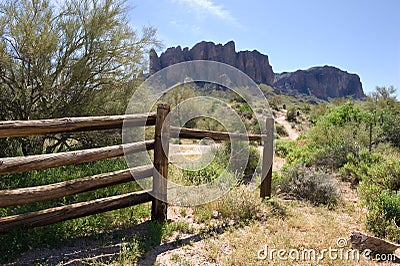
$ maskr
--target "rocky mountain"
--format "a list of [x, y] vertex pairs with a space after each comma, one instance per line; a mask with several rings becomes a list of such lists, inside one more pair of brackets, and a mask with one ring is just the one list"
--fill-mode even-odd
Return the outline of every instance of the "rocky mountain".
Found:
[[274, 80], [274, 73], [268, 59], [268, 55], [264, 55], [257, 51], [244, 51], [236, 52], [235, 48], [235, 44], [232, 40], [224, 45], [218, 44], [217, 45], [212, 42], [206, 42], [204, 41], [197, 44], [193, 47], [191, 49], [187, 48], [182, 49], [180, 46], [169, 48], [159, 56], [157, 54], [154, 50], [150, 51], [150, 75], [164, 68], [177, 63], [193, 60], [212, 60], [228, 64], [237, 68], [245, 73], [257, 83], [272, 84]]
[[314, 67], [307, 70], [299, 70], [291, 73], [287, 72], [278, 74], [274, 74], [267, 55], [262, 54], [256, 50], [250, 51], [242, 51], [236, 52], [235, 48], [235, 44], [232, 40], [224, 45], [204, 41], [197, 44], [190, 49], [187, 47], [183, 49], [179, 46], [169, 48], [159, 56], [154, 50], [150, 50], [150, 74], [177, 63], [193, 60], [212, 60], [228, 64], [237, 68], [244, 72], [258, 84], [265, 84], [272, 85], [278, 92], [283, 93], [294, 94], [301, 93], [310, 94], [322, 99], [351, 96], [355, 98], [364, 98], [364, 93], [360, 79], [357, 74], [351, 74], [331, 66], [318, 67]]
[[315, 67], [305, 70], [299, 70], [294, 72], [288, 73], [275, 74], [274, 86], [279, 92], [292, 94], [295, 93], [301, 93], [313, 95], [321, 99], [352, 96], [359, 99], [365, 97], [359, 76], [356, 74], [351, 74], [331, 66], [324, 66], [322, 67]]

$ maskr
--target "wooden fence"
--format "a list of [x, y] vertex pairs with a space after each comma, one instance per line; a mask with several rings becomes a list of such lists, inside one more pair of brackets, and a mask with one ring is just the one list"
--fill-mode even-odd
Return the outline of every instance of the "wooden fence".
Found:
[[154, 150], [154, 164], [118, 171], [80, 178], [53, 184], [31, 187], [6, 190], [0, 190], [0, 208], [27, 204], [56, 199], [113, 185], [125, 183], [148, 177], [153, 176], [153, 185], [152, 190], [145, 190], [63, 206], [27, 213], [4, 217], [0, 217], [0, 234], [17, 227], [29, 228], [47, 225], [67, 220], [127, 207], [151, 201], [152, 205], [152, 219], [163, 223], [167, 217], [167, 202], [168, 145], [170, 137], [191, 138], [199, 139], [207, 137], [217, 140], [247, 140], [263, 141], [264, 145], [262, 171], [262, 182], [260, 188], [260, 197], [271, 197], [271, 189], [274, 122], [272, 118], [267, 118], [267, 135], [250, 135], [230, 134], [223, 132], [207, 131], [192, 129], [170, 127], [166, 118], [170, 110], [169, 104], [159, 104], [156, 113], [133, 115], [107, 116], [21, 121], [8, 121], [0, 122], [0, 138], [84, 131], [112, 129], [122, 128], [123, 125], [130, 126], [155, 125], [154, 140], [81, 150], [38, 155], [4, 158], [0, 158], [0, 174], [11, 174], [35, 170], [41, 170], [56, 167], [78, 164], [122, 156], [127, 153], [132, 153], [149, 150]]

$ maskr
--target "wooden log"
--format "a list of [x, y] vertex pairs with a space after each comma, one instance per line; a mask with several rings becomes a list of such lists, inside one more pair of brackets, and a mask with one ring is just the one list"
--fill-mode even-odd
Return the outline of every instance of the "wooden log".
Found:
[[155, 128], [154, 158], [153, 188], [153, 196], [154, 196], [152, 204], [152, 220], [155, 220], [159, 222], [165, 222], [167, 219], [167, 189], [168, 167], [169, 140], [170, 138], [170, 126], [169, 119], [166, 119], [168, 114], [170, 110], [170, 106], [166, 104], [159, 104], [157, 110], [157, 116]]
[[153, 172], [153, 166], [149, 165], [150, 166], [144, 166], [108, 173], [101, 174], [58, 183], [40, 186], [7, 190], [0, 190], [0, 208], [25, 204], [54, 199], [83, 192], [89, 191], [113, 185], [120, 184], [147, 177], [152, 176]]
[[273, 155], [273, 151], [274, 129], [274, 118], [266, 118], [266, 131], [267, 129], [266, 135], [263, 139], [264, 144], [263, 151], [262, 173], [260, 189], [260, 197], [263, 198], [267, 197], [269, 198], [271, 197], [272, 183], [272, 175]]
[[71, 117], [51, 119], [41, 120], [32, 120], [0, 121], [0, 138], [22, 136], [50, 134], [65, 132], [71, 132], [110, 129], [122, 128], [123, 125], [126, 126], [155, 125], [155, 113], [151, 113], [147, 114], [120, 115], [106, 116], [78, 117]]
[[350, 237], [350, 242], [352, 246], [353, 249], [357, 249], [361, 251], [368, 249], [373, 252], [383, 254], [388, 254], [392, 253], [398, 249], [400, 248], [400, 245], [372, 236], [359, 232], [352, 232], [351, 236]]
[[232, 133], [215, 131], [203, 130], [185, 128], [171, 127], [171, 138], [177, 138], [200, 139], [208, 137], [215, 140], [232, 141], [248, 140], [249, 141], [262, 141], [262, 135], [250, 134], [246, 134]]
[[104, 212], [123, 208], [151, 201], [151, 196], [148, 189], [144, 191], [135, 192], [99, 199], [93, 200], [86, 202], [82, 202], [64, 206], [47, 209], [39, 211], [0, 218], [0, 233], [4, 233], [14, 228], [20, 227], [25, 228], [30, 228], [48, 225], [63, 221], [77, 218]]
[[62, 166], [72, 165], [121, 156], [125, 154], [131, 153], [153, 149], [154, 145], [154, 140], [150, 140], [148, 141], [117, 145], [105, 147], [82, 150], [77, 151], [63, 152], [52, 154], [47, 154], [27, 156], [4, 158], [0, 158], [0, 174], [10, 174], [35, 170], [39, 170]]

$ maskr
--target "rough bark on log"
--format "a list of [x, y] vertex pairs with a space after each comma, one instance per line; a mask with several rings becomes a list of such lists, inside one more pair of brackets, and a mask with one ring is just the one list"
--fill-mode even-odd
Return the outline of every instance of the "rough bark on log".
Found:
[[0, 208], [25, 204], [54, 199], [83, 192], [89, 191], [109, 186], [133, 181], [145, 177], [152, 176], [153, 172], [153, 166], [149, 165], [135, 168], [90, 176], [47, 185], [15, 189], [11, 190], [0, 190]]
[[357, 249], [361, 251], [368, 249], [375, 253], [386, 254], [392, 253], [397, 250], [400, 246], [399, 244], [392, 243], [388, 241], [372, 236], [370, 236], [360, 232], [352, 232], [351, 237], [350, 235], [350, 240], [352, 247], [352, 248]]
[[243, 134], [233, 133], [214, 131], [194, 129], [185, 128], [171, 127], [171, 138], [175, 138], [179, 137], [181, 138], [196, 139], [200, 139], [208, 137], [215, 140], [234, 141], [242, 140], [251, 141], [262, 141], [262, 135], [248, 134]]
[[143, 191], [133, 192], [125, 194], [83, 202], [43, 210], [35, 212], [28, 213], [11, 216], [3, 217], [0, 218], [0, 233], [4, 233], [14, 228], [20, 227], [25, 228], [30, 228], [48, 225], [63, 221], [77, 218], [99, 213], [123, 208], [147, 202], [153, 200], [149, 190], [145, 190]]
[[10, 174], [35, 170], [40, 170], [62, 166], [72, 165], [106, 159], [121, 156], [125, 154], [153, 149], [154, 145], [154, 140], [148, 140], [148, 141], [124, 144], [105, 147], [74, 151], [56, 153], [52, 154], [46, 154], [27, 156], [0, 158], [0, 174]]
[[148, 114], [118, 115], [110, 116], [77, 117], [69, 117], [52, 119], [38, 120], [26, 120], [4, 121], [0, 121], [0, 138], [22, 136], [50, 134], [65, 132], [71, 132], [110, 129], [121, 128], [123, 125], [126, 126], [155, 125], [155, 113], [150, 113]]

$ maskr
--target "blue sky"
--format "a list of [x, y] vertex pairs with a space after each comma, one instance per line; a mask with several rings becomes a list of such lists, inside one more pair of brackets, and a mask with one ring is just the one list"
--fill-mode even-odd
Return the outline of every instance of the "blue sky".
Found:
[[267, 0], [263, 1], [249, 0], [244, 1], [234, 0], [230, 1], [224, 0], [128, 0], [128, 5], [133, 8], [129, 11], [129, 21], [136, 27], [151, 26], [157, 29], [159, 39], [164, 43], [165, 48], [173, 46], [190, 47], [203, 40], [224, 44], [232, 39], [236, 42], [236, 50], [256, 50], [268, 55], [274, 72], [292, 71], [316, 66], [331, 65], [359, 75], [366, 93], [370, 92], [377, 86], [388, 86], [393, 85], [398, 89], [397, 94], [400, 99], [400, 1], [396, 0], [363, 1], [359, 0], [303, 0]]

